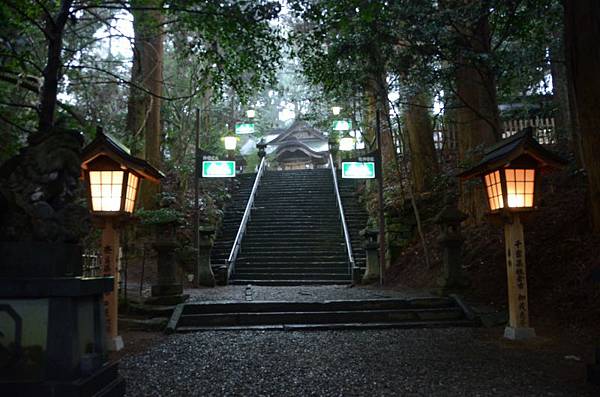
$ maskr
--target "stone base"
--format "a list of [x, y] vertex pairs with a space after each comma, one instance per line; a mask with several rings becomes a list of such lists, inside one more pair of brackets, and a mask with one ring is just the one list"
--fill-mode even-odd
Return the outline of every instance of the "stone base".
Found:
[[198, 274], [196, 279], [194, 280], [194, 284], [198, 286], [211, 287], [216, 287], [216, 280], [211, 268], [203, 267], [197, 271]]
[[380, 279], [380, 275], [376, 274], [371, 274], [365, 273], [362, 278], [361, 280], [361, 284], [368, 284], [379, 283]]
[[528, 328], [520, 327], [518, 328], [507, 326], [504, 333], [504, 337], [511, 340], [524, 340], [529, 339], [537, 337], [535, 331], [533, 328]]
[[226, 266], [220, 266], [218, 267], [214, 267], [212, 268], [214, 276], [215, 276], [216, 284], [220, 286], [224, 286], [228, 284], [228, 270]]
[[109, 338], [107, 345], [108, 350], [111, 351], [119, 351], [123, 349], [124, 347], [124, 343], [122, 337], [119, 335], [113, 338]]
[[177, 295], [155, 296], [146, 299], [144, 303], [148, 305], [159, 305], [170, 306], [177, 305], [186, 301], [190, 296], [186, 294], [179, 294]]
[[448, 285], [444, 286], [439, 286], [436, 288], [431, 288], [429, 291], [433, 294], [439, 296], [449, 296], [453, 294], [463, 295], [464, 294], [466, 289], [468, 289], [463, 285]]
[[0, 382], [0, 389], [3, 395], [15, 397], [48, 396], [77, 397], [90, 397], [94, 396], [115, 397], [122, 397], [125, 393], [125, 381], [118, 373], [118, 362], [112, 362], [106, 364], [101, 368], [90, 375], [71, 381], [26, 382]]
[[183, 292], [183, 288], [182, 284], [169, 284], [165, 285], [153, 285], [151, 288], [151, 297], [157, 297], [177, 295], [181, 295]]
[[364, 272], [364, 269], [357, 267], [356, 267], [352, 269], [352, 279], [354, 284], [360, 284], [362, 281], [363, 276]]

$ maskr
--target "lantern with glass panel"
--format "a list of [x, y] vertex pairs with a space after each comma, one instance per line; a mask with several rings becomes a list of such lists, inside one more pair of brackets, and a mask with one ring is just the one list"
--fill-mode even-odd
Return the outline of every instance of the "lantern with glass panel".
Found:
[[100, 156], [87, 163], [87, 168], [86, 172], [88, 176], [86, 179], [90, 185], [88, 190], [90, 197], [91, 209], [93, 213], [133, 213], [140, 181], [140, 176], [135, 173], [135, 171], [128, 169], [107, 156]]
[[127, 148], [111, 137], [103, 133], [99, 128], [96, 137], [82, 152], [82, 169], [91, 213], [99, 216], [122, 215], [129, 215], [134, 212], [141, 179], [145, 179], [157, 184], [164, 175], [145, 160], [132, 156]]
[[535, 204], [537, 162], [527, 155], [525, 155], [500, 168], [489, 172], [483, 175], [483, 180], [490, 210], [494, 212], [506, 209], [513, 211], [526, 210], [533, 208]]

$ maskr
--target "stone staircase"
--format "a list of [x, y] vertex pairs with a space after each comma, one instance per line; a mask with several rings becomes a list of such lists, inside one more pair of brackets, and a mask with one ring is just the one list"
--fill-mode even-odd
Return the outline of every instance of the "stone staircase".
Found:
[[226, 262], [230, 253], [251, 192], [256, 176], [255, 172], [250, 174], [242, 174], [235, 177], [239, 182], [237, 189], [233, 192], [230, 205], [226, 208], [222, 226], [218, 232], [211, 253], [211, 265], [216, 276], [219, 275], [221, 279], [219, 281], [221, 284], [225, 282]]
[[258, 285], [306, 285], [345, 284], [351, 281], [341, 224], [337, 207], [330, 168], [294, 171], [266, 171], [262, 178], [255, 200], [254, 207], [235, 267], [235, 272], [229, 283], [241, 285], [247, 284]]
[[466, 312], [461, 303], [456, 298], [425, 298], [396, 299], [340, 300], [336, 301], [306, 302], [273, 301], [263, 302], [205, 302], [182, 304], [177, 307], [165, 332], [186, 332], [216, 330], [239, 330], [243, 329], [266, 330], [304, 330], [349, 329], [413, 328], [475, 326], [479, 323]]

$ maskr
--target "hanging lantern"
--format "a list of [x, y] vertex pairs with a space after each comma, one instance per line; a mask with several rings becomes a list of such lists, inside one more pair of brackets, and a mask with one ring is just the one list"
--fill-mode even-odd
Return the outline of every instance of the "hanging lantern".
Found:
[[227, 136], [222, 138], [223, 142], [224, 142], [224, 146], [226, 150], [232, 151], [236, 149], [237, 145], [238, 138], [235, 136]]
[[339, 150], [344, 151], [350, 151], [354, 149], [354, 146], [355, 140], [351, 135], [346, 132], [340, 139], [339, 142]]
[[147, 179], [156, 184], [165, 175], [144, 160], [130, 155], [129, 150], [112, 138], [106, 135], [99, 128], [96, 138], [82, 152], [82, 169], [91, 211], [96, 215], [107, 215], [130, 214], [134, 211], [141, 179]]
[[492, 212], [504, 209], [517, 210], [530, 209], [534, 207], [536, 190], [535, 187], [536, 184], [537, 164], [525, 155], [521, 157], [519, 162], [513, 162], [500, 169], [491, 171], [483, 176], [483, 180], [486, 190], [489, 207]]
[[118, 163], [106, 156], [100, 156], [95, 159], [87, 163], [86, 178], [88, 182], [91, 207], [92, 212], [96, 213], [101, 212], [110, 212], [117, 213], [126, 212], [131, 214], [135, 207], [140, 178], [135, 172], [126, 168], [121, 168], [121, 164]]

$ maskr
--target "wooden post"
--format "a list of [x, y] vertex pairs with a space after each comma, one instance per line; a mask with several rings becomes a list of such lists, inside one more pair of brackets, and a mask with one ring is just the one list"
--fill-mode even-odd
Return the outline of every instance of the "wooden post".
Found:
[[505, 329], [504, 336], [509, 339], [516, 340], [520, 340], [535, 337], [535, 333], [534, 329], [529, 327], [529, 320], [525, 253], [525, 249], [523, 228], [518, 213], [511, 213], [509, 220], [505, 225], [505, 239], [508, 286], [509, 324]]
[[199, 171], [201, 163], [199, 156], [199, 145], [200, 123], [200, 108], [196, 108], [195, 135], [195, 156], [194, 179], [194, 237], [195, 259], [193, 286], [195, 288], [199, 288], [199, 276], [200, 278], [199, 269], [199, 216]]
[[379, 104], [376, 111], [376, 130], [377, 152], [377, 159], [379, 166], [376, 170], [376, 176], [378, 183], [378, 203], [379, 249], [379, 280], [381, 286], [384, 282], [384, 276], [386, 255], [385, 224], [384, 204], [383, 185], [383, 154], [382, 149], [381, 128]]
[[119, 247], [119, 231], [115, 227], [113, 220], [109, 218], [105, 220], [102, 235], [102, 263], [103, 275], [106, 277], [114, 277], [113, 287], [112, 291], [104, 294], [104, 310], [107, 329], [107, 344], [110, 351], [117, 351], [123, 349], [123, 342], [121, 336], [118, 335], [118, 289], [117, 266]]

